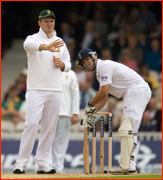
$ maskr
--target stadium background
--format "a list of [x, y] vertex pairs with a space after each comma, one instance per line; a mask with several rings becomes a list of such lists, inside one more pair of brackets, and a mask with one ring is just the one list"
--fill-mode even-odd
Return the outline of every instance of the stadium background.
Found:
[[[29, 35], [37, 32], [39, 28], [37, 22], [39, 13], [45, 9], [51, 9], [56, 15], [56, 23], [55, 28], [59, 37], [63, 38], [66, 43], [71, 56], [72, 68], [76, 72], [80, 86], [80, 94], [81, 100], [85, 94], [84, 100], [80, 104], [80, 116], [82, 116], [84, 104], [87, 100], [92, 99], [99, 87], [98, 83], [92, 73], [86, 73], [80, 70], [76, 65], [76, 56], [79, 50], [84, 47], [89, 47], [97, 51], [100, 59], [111, 59], [127, 65], [136, 71], [149, 83], [153, 95], [144, 114], [138, 137], [139, 141], [136, 161], [139, 172], [144, 173], [162, 173], [162, 50], [162, 2], [157, 1], [143, 2], [75, 2], [50, 1], [50, 2], [2, 2], [1, 3], [1, 97], [1, 110], [12, 94], [20, 106], [16, 109], [25, 118], [25, 91], [26, 87], [25, 83], [27, 70], [26, 55], [22, 45], [25, 38]], [[12, 172], [16, 158], [18, 154], [20, 139], [24, 124], [22, 120], [17, 120], [13, 117], [7, 117], [1, 116], [1, 172]], [[80, 173], [84, 171], [82, 158], [83, 158], [82, 150], [83, 144], [83, 128], [78, 124], [71, 127], [71, 132], [70, 143], [65, 158], [65, 172], [76, 172]], [[117, 138], [117, 130], [122, 112], [122, 101], [109, 96], [107, 105], [101, 111], [111, 111], [113, 115], [113, 167], [117, 167], [119, 160], [119, 141]], [[28, 165], [27, 172], [36, 172], [36, 166], [34, 162], [34, 157], [40, 130], [40, 127], [30, 161]], [[105, 117], [105, 168], [107, 171], [107, 117]], [[97, 140], [97, 171], [99, 168], [99, 122], [97, 122]], [[91, 164], [91, 142], [90, 144], [90, 166]], [[127, 62], [126, 56], [129, 57]], [[14, 102], [12, 102], [11, 109]]]

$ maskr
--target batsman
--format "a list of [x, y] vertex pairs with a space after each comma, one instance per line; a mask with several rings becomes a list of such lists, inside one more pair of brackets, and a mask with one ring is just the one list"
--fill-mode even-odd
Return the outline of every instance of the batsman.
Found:
[[137, 135], [139, 127], [141, 122], [142, 116], [147, 104], [151, 97], [151, 91], [148, 85], [139, 74], [138, 74], [133, 70], [122, 64], [115, 62], [111, 60], [101, 60], [97, 58], [97, 53], [90, 49], [82, 49], [78, 54], [78, 64], [86, 71], [92, 71], [96, 73], [96, 77], [99, 82], [100, 86], [99, 90], [91, 101], [87, 102], [85, 109], [86, 115], [81, 121], [81, 125], [85, 126], [86, 122], [88, 127], [92, 128], [96, 122], [95, 118], [94, 113], [98, 112], [106, 103], [108, 98], [108, 93], [118, 98], [123, 98], [123, 114], [118, 132], [118, 135], [120, 139], [121, 148], [120, 157], [120, 168], [110, 170], [111, 174], [119, 175], [130, 174], [137, 174], [136, 168], [136, 164], [134, 160], [135, 158], [137, 146]]

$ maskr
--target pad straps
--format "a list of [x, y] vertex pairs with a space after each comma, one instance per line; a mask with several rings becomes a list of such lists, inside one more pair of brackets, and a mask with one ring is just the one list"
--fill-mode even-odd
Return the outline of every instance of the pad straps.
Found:
[[[130, 158], [131, 161], [134, 161], [135, 157], [131, 155]], [[133, 150], [137, 148], [137, 144], [135, 143], [134, 142]], [[137, 136], [137, 133], [133, 133], [133, 136]]]

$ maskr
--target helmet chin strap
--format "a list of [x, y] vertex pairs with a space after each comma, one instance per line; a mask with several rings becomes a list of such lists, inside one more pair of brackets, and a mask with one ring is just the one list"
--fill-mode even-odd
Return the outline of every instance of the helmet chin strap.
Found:
[[92, 71], [96, 68], [95, 61], [95, 59], [92, 59], [94, 63], [93, 68], [90, 70], [89, 70], [86, 68], [81, 64], [82, 69], [85, 71], [91, 72]]
[[93, 59], [94, 65], [93, 69], [90, 71], [93, 71], [96, 67], [95, 63], [95, 59]]

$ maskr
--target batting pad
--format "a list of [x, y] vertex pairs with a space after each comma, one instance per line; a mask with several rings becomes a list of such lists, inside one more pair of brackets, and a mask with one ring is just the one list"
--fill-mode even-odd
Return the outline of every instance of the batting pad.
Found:
[[129, 119], [125, 117], [123, 117], [121, 121], [121, 124], [119, 129], [118, 130], [118, 135], [120, 139], [121, 145], [121, 151], [120, 166], [123, 172], [128, 172], [129, 166], [129, 162], [131, 153], [134, 145], [133, 136], [133, 131], [131, 123]]

